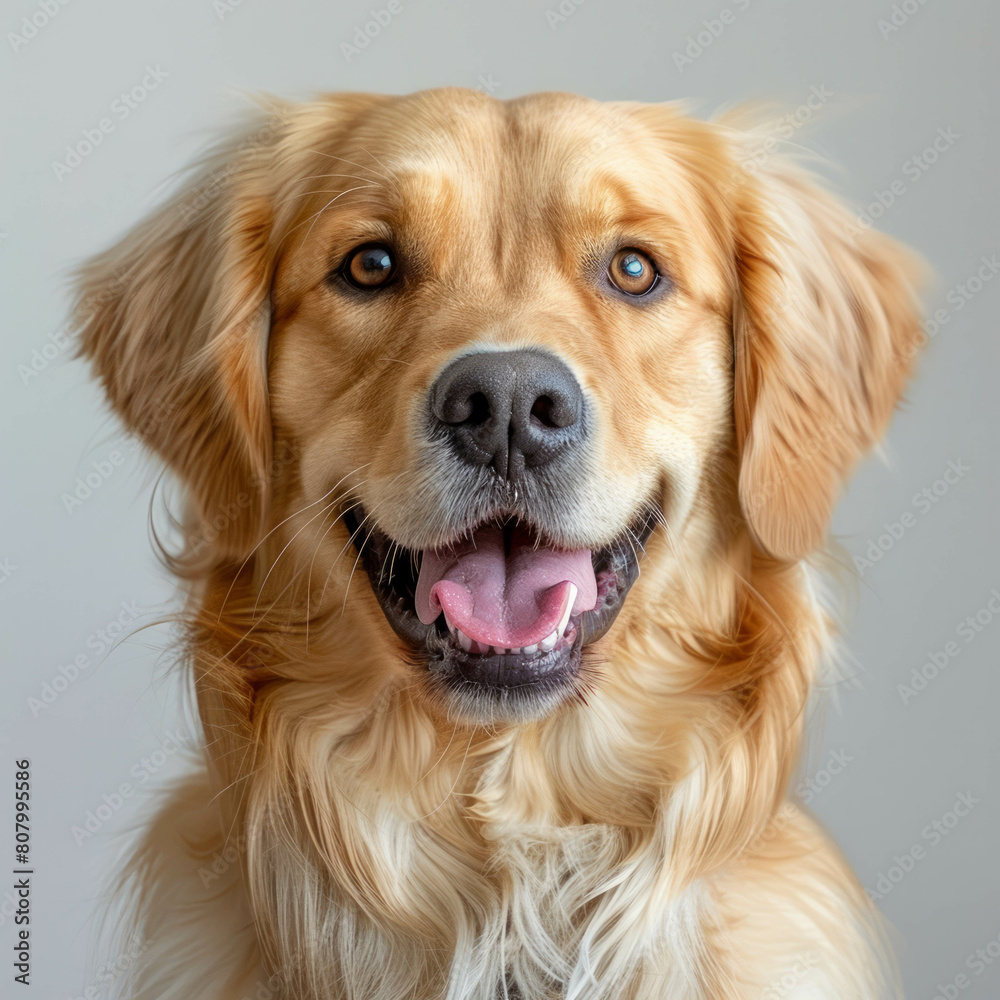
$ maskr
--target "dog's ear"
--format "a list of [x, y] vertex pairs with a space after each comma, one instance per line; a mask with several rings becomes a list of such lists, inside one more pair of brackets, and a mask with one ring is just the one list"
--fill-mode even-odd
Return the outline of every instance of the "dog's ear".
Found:
[[211, 154], [177, 195], [107, 251], [88, 262], [79, 270], [74, 314], [80, 353], [91, 361], [113, 407], [129, 429], [160, 455], [187, 486], [203, 539], [211, 538], [216, 555], [247, 552], [266, 501], [271, 441], [266, 382], [266, 361], [273, 254], [271, 247], [272, 206], [267, 184], [267, 165], [280, 125], [271, 119]]
[[880, 438], [899, 399], [923, 338], [914, 287], [921, 271], [914, 257], [889, 238], [863, 227], [799, 165], [773, 153], [741, 182], [736, 223], [736, 264], [739, 286], [734, 317], [735, 373], [735, 423], [739, 453], [739, 494], [743, 513], [758, 546], [780, 560], [800, 558], [823, 544], [835, 501], [852, 467]]

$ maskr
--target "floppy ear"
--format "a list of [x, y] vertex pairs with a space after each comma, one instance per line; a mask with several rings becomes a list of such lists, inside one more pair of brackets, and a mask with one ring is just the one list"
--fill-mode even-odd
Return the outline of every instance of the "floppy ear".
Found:
[[893, 240], [864, 228], [801, 167], [773, 154], [759, 170], [745, 178], [736, 224], [737, 268], [740, 286], [735, 314], [735, 424], [740, 457], [739, 494], [744, 516], [759, 547], [778, 559], [798, 559], [823, 544], [834, 504], [850, 469], [882, 436], [923, 339], [914, 283], [920, 271], [914, 258]]
[[258, 531], [267, 491], [271, 436], [266, 387], [266, 361], [272, 257], [269, 247], [272, 216], [265, 180], [269, 146], [277, 130], [273, 123], [216, 151], [177, 195], [110, 249], [86, 263], [79, 271], [74, 315], [81, 353], [91, 361], [113, 407], [129, 430], [160, 454], [187, 486], [198, 525], [190, 527], [224, 559], [249, 550], [247, 544]]

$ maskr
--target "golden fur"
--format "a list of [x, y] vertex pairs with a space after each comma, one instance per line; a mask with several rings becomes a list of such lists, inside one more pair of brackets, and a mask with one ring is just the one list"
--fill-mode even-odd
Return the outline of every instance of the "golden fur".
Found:
[[[147, 942], [127, 989], [135, 1000], [530, 998], [650, 1000], [871, 1000], [899, 995], [872, 905], [814, 822], [784, 799], [799, 753], [804, 711], [830, 638], [806, 559], [823, 546], [831, 509], [846, 475], [884, 431], [921, 341], [910, 257], [889, 239], [865, 230], [800, 166], [776, 152], [743, 169], [760, 137], [736, 114], [704, 124], [671, 105], [605, 104], [558, 93], [501, 101], [450, 88], [403, 97], [335, 93], [302, 105], [269, 102], [256, 121], [212, 154], [170, 203], [81, 271], [77, 317], [82, 345], [119, 416], [163, 458], [188, 491], [184, 550], [170, 559], [189, 587], [186, 644], [205, 739], [204, 767], [168, 796], [132, 862], [133, 932]], [[338, 513], [358, 499], [384, 532], [409, 548], [442, 543], [449, 504], [415, 431], [417, 404], [443, 365], [466, 346], [543, 346], [568, 361], [600, 418], [585, 481], [553, 530], [566, 546], [607, 544], [652, 492], [664, 516], [645, 546], [641, 575], [611, 631], [587, 650], [578, 695], [537, 720], [471, 723], [437, 696], [377, 605]], [[584, 266], [601, 247], [627, 236], [667, 260], [672, 294], [642, 308], [597, 293]], [[325, 277], [353, 245], [391, 236], [413, 262], [413, 285], [378, 304], [331, 294]], [[236, 861], [211, 867], [229, 844]]]

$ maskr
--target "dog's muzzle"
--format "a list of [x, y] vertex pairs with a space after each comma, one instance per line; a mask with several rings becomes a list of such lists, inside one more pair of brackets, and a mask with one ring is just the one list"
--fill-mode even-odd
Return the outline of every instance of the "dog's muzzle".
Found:
[[382, 609], [394, 631], [425, 658], [433, 684], [448, 695], [451, 703], [478, 720], [520, 719], [542, 715], [579, 686], [582, 649], [609, 629], [638, 573], [638, 556], [656, 521], [656, 505], [648, 504], [614, 543], [597, 551], [558, 547], [545, 532], [545, 510], [562, 489], [571, 490], [588, 442], [588, 417], [583, 392], [568, 365], [541, 349], [470, 353], [450, 363], [432, 385], [428, 397], [430, 436], [449, 454], [459, 493], [469, 481], [476, 499], [481, 499], [484, 471], [501, 500], [489, 502], [486, 515], [458, 532], [444, 545], [419, 551], [404, 550], [354, 507], [343, 515]]

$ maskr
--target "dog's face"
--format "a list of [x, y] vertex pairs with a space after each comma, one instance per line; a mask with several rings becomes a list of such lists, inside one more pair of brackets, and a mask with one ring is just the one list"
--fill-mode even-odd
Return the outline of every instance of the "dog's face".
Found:
[[[719, 221], [706, 188], [714, 179], [695, 176], [671, 158], [666, 144], [591, 102], [553, 97], [505, 105], [475, 96], [376, 106], [359, 129], [330, 145], [301, 224], [275, 274], [269, 374], [272, 420], [300, 455], [301, 499], [307, 503], [352, 483], [351, 500], [343, 518], [389, 625], [425, 659], [436, 687], [474, 715], [529, 714], [550, 708], [575, 686], [583, 647], [608, 631], [638, 573], [641, 551], [659, 517], [681, 534], [709, 466], [716, 466], [731, 437], [732, 349], [723, 260], [710, 236]], [[325, 559], [335, 559], [343, 543], [335, 534]]]
[[[712, 588], [703, 566], [742, 549], [780, 560], [798, 559], [820, 543], [842, 477], [879, 434], [898, 396], [919, 335], [900, 250], [869, 233], [851, 232], [848, 216], [798, 172], [777, 162], [761, 177], [739, 167], [745, 138], [655, 105], [605, 105], [565, 95], [541, 95], [503, 103], [466, 91], [434, 91], [408, 98], [336, 97], [288, 111], [252, 149], [236, 148], [212, 205], [177, 203], [87, 274], [86, 342], [118, 407], [186, 478], [204, 523], [249, 482], [255, 499], [239, 522], [217, 532], [219, 563], [249, 555], [255, 538], [276, 530], [292, 566], [309, 567], [308, 600], [332, 601], [399, 671], [418, 673], [427, 696], [475, 720], [524, 719], [551, 712], [582, 686], [593, 644], [615, 642], [624, 621], [639, 622], [681, 585], [701, 594]], [[165, 396], [167, 418], [144, 415], [143, 391]], [[112, 265], [128, 277], [107, 293]], [[291, 461], [269, 462], [278, 442]], [[371, 628], [373, 600], [385, 618]], [[372, 588], [357, 595], [362, 570]]]

